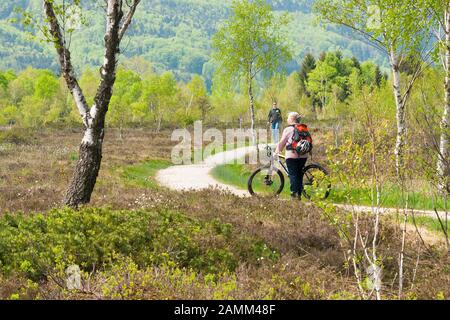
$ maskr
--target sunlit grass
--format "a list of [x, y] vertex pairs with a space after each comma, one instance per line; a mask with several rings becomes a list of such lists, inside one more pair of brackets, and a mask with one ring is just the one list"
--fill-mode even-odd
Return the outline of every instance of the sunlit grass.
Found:
[[[225, 164], [217, 167], [213, 169], [212, 174], [216, 179], [223, 183], [229, 184], [243, 189], [247, 189], [247, 181], [251, 174], [251, 170], [243, 164]], [[371, 195], [371, 190], [368, 188], [358, 188], [350, 189], [339, 186], [333, 186], [328, 201], [335, 203], [353, 203], [357, 205], [362, 205], [369, 206], [372, 204]], [[433, 198], [428, 195], [425, 191], [421, 193], [420, 191], [408, 193], [409, 208], [421, 210], [432, 210], [436, 206], [440, 210], [444, 209], [444, 200], [438, 198], [435, 204]], [[404, 200], [400, 189], [395, 186], [387, 186], [382, 190], [381, 203], [382, 207], [404, 207]], [[286, 176], [286, 183], [283, 191], [282, 196], [289, 196], [289, 180]], [[447, 201], [447, 208], [450, 207], [450, 201]]]
[[[386, 185], [382, 190], [381, 195], [381, 207], [403, 208], [405, 205], [406, 197], [408, 201], [408, 208], [424, 210], [432, 210], [436, 207], [439, 211], [445, 209], [445, 203], [443, 199], [433, 199], [433, 197], [429, 196], [425, 190], [421, 192], [410, 192], [403, 195], [399, 187], [390, 185]], [[367, 188], [358, 188], [350, 189], [338, 186], [334, 186], [329, 199], [336, 203], [348, 203], [350, 198], [356, 204], [369, 206], [372, 205], [371, 189]], [[447, 209], [450, 205], [450, 201], [447, 201]]]
[[126, 184], [136, 186], [149, 188], [153, 189], [157, 189], [158, 185], [154, 178], [158, 170], [160, 170], [168, 167], [172, 164], [169, 160], [159, 159], [152, 159], [139, 164], [125, 167], [121, 175], [122, 179]]
[[[442, 234], [443, 230], [439, 220], [431, 217], [422, 216], [418, 216], [413, 219], [412, 217], [408, 218], [408, 222], [412, 224], [415, 222], [419, 227], [424, 227], [428, 229]], [[447, 230], [450, 230], [450, 221], [447, 221]], [[442, 222], [445, 229], [445, 221], [443, 218]]]
[[[223, 183], [232, 185], [237, 187], [243, 189], [247, 190], [247, 183], [249, 178], [253, 171], [248, 167], [244, 165], [240, 164], [226, 164], [217, 166], [211, 171], [212, 176], [219, 181]], [[287, 180], [285, 180], [285, 187], [281, 195], [283, 197], [288, 197], [290, 193], [289, 190], [289, 184]], [[287, 177], [284, 178], [287, 179]]]

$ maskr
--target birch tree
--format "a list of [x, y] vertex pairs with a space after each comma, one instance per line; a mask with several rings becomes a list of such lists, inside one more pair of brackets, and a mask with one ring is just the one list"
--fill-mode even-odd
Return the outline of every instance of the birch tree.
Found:
[[73, 27], [68, 24], [70, 17], [68, 12], [75, 12], [72, 10], [68, 10], [68, 6], [74, 6], [82, 9], [81, 0], [64, 1], [54, 0], [43, 0], [45, 23], [40, 28], [48, 40], [54, 44], [61, 68], [61, 73], [72, 95], [83, 123], [84, 129], [83, 137], [79, 149], [79, 158], [70, 184], [63, 202], [68, 206], [75, 207], [89, 202], [95, 185], [100, 168], [102, 156], [102, 146], [105, 134], [105, 118], [111, 98], [113, 88], [116, 78], [116, 72], [118, 57], [120, 53], [120, 44], [126, 32], [132, 21], [135, 12], [141, 0], [104, 0], [106, 27], [104, 38], [104, 56], [103, 63], [100, 69], [100, 82], [96, 92], [93, 105], [89, 106], [79, 84], [71, 58], [70, 43], [71, 32]]
[[450, 0], [424, 0], [422, 4], [425, 8], [428, 8], [432, 23], [432, 30], [437, 40], [439, 56], [445, 74], [444, 85], [444, 99], [442, 115], [440, 123], [440, 131], [439, 148], [437, 164], [437, 171], [439, 182], [439, 188], [442, 193], [446, 193], [450, 192], [449, 187], [449, 163], [450, 153], [448, 147], [449, 143], [450, 129], [449, 125], [450, 91]]
[[286, 43], [284, 28], [290, 22], [287, 14], [276, 17], [268, 2], [261, 0], [234, 0], [231, 6], [232, 14], [213, 37], [214, 58], [220, 65], [219, 72], [227, 76], [245, 82], [249, 100], [249, 109], [251, 117], [251, 128], [253, 139], [253, 144], [257, 146], [255, 126], [254, 82], [256, 77], [262, 72], [269, 72], [277, 71], [283, 67], [285, 63], [291, 59], [291, 54]]
[[[336, 24], [352, 29], [365, 38], [372, 45], [377, 48], [389, 58], [392, 76], [393, 91], [396, 107], [397, 133], [395, 150], [397, 175], [401, 177], [401, 171], [404, 164], [403, 156], [404, 152], [407, 126], [406, 121], [406, 106], [414, 84], [429, 60], [430, 52], [426, 43], [426, 29], [425, 9], [416, 0], [318, 0], [314, 8], [325, 22]], [[403, 60], [411, 55], [420, 57], [417, 61], [412, 74], [408, 79], [401, 74], [400, 69]]]

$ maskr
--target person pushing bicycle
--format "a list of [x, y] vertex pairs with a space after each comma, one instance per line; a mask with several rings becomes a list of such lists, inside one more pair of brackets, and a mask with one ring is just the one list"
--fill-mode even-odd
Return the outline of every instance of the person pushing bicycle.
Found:
[[306, 125], [300, 124], [302, 116], [296, 112], [292, 112], [288, 114], [287, 121], [288, 126], [284, 130], [281, 138], [275, 149], [275, 154], [278, 155], [285, 149], [286, 149], [285, 155], [286, 163], [289, 173], [291, 197], [293, 199], [297, 199], [301, 200], [301, 198], [303, 187], [303, 169], [307, 161], [308, 155], [312, 148], [312, 140]]

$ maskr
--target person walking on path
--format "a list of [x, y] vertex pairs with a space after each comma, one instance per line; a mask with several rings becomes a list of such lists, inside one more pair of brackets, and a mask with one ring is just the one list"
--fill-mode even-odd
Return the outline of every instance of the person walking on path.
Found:
[[277, 103], [278, 102], [273, 102], [272, 108], [269, 113], [268, 118], [268, 122], [271, 126], [272, 134], [272, 143], [276, 144], [279, 140], [279, 131], [282, 121], [282, 114], [280, 108], [278, 108]]

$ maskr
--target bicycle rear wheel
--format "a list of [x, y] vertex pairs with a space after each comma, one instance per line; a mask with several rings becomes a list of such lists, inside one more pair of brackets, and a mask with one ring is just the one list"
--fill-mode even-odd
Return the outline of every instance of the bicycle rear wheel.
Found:
[[331, 182], [327, 170], [321, 166], [316, 164], [312, 164], [305, 167], [303, 171], [303, 194], [307, 199], [314, 200], [325, 200], [329, 196], [331, 189]]
[[248, 181], [248, 190], [251, 195], [256, 196], [270, 196], [277, 195], [281, 193], [284, 187], [285, 181], [284, 176], [279, 169], [275, 168], [270, 172], [269, 167], [263, 167], [256, 170], [250, 177]]

